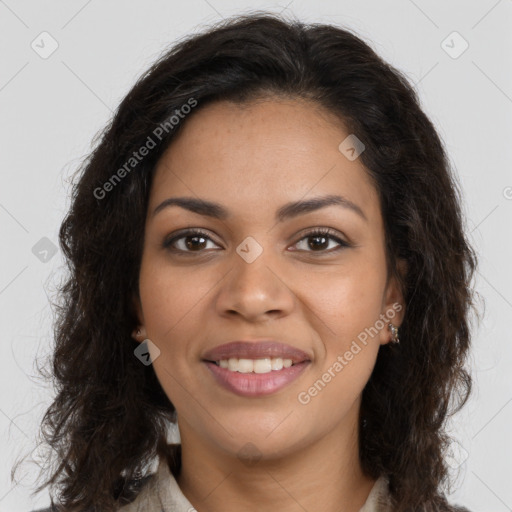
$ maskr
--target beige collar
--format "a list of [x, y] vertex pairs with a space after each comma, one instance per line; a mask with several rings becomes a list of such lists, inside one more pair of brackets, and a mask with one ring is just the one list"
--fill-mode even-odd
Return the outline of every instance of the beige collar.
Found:
[[[182, 492], [169, 468], [167, 462], [161, 458], [156, 472], [149, 480], [137, 497], [133, 502], [121, 508], [119, 512], [194, 512], [195, 510], [191, 504]], [[391, 508], [389, 503], [388, 484], [388, 480], [385, 476], [381, 476], [377, 480], [371, 490], [366, 502], [359, 512], [391, 512]]]

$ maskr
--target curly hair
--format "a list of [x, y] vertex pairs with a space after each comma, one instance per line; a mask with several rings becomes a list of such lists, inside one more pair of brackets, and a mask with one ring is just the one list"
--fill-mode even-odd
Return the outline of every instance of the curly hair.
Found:
[[[112, 510], [134, 498], [157, 455], [175, 462], [173, 447], [165, 441], [170, 423], [176, 423], [176, 410], [164, 392], [151, 365], [143, 366], [133, 353], [139, 344], [130, 336], [138, 322], [132, 297], [138, 297], [138, 282], [149, 193], [156, 164], [186, 121], [183, 105], [196, 105], [189, 117], [210, 102], [225, 100], [241, 104], [256, 98], [276, 96], [308, 100], [336, 115], [366, 146], [360, 158], [378, 192], [384, 224], [388, 268], [403, 287], [406, 311], [400, 330], [400, 346], [381, 345], [373, 372], [363, 392], [359, 423], [359, 455], [364, 473], [374, 478], [387, 474], [396, 512], [459, 510], [446, 501], [442, 488], [450, 479], [444, 457], [452, 439], [445, 433], [445, 421], [466, 403], [473, 383], [465, 365], [470, 345], [470, 308], [474, 306], [471, 280], [477, 265], [476, 254], [466, 238], [460, 190], [435, 127], [422, 110], [414, 88], [403, 74], [387, 63], [352, 31], [325, 24], [309, 24], [259, 11], [227, 19], [199, 33], [187, 36], [162, 54], [130, 90], [103, 131], [94, 140], [94, 148], [79, 168], [79, 178], [73, 183], [72, 202], [58, 234], [68, 271], [59, 289], [51, 364], [56, 396], [44, 415], [40, 431], [51, 451], [46, 460], [54, 462], [49, 478], [35, 492], [51, 485], [64, 509]], [[153, 133], [154, 147], [127, 169], [126, 164]], [[406, 259], [408, 272], [403, 278], [396, 263]], [[180, 121], [168, 127], [172, 115]]]

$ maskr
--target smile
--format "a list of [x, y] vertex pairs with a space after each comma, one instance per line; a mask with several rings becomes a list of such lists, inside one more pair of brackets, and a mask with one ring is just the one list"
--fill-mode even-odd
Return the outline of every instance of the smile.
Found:
[[217, 362], [209, 361], [203, 361], [214, 377], [217, 383], [226, 389], [240, 396], [251, 397], [258, 397], [267, 395], [277, 392], [298, 378], [312, 361], [304, 361], [293, 364], [291, 359], [269, 358], [255, 360], [230, 358], [229, 360], [221, 360]]

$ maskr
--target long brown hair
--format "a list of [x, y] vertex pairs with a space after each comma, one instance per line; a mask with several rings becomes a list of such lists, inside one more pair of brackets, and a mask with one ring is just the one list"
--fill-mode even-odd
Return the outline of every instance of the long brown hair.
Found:
[[[138, 345], [130, 335], [137, 323], [132, 297], [137, 294], [148, 195], [156, 163], [190, 115], [208, 103], [222, 99], [242, 103], [265, 94], [307, 99], [335, 113], [366, 146], [360, 158], [373, 180], [382, 205], [389, 269], [398, 279], [397, 258], [405, 259], [409, 268], [403, 284], [406, 312], [400, 331], [400, 346], [381, 346], [373, 373], [363, 392], [360, 422], [360, 461], [365, 473], [374, 478], [388, 474], [396, 512], [452, 510], [440, 490], [449, 478], [444, 456], [451, 440], [444, 430], [446, 419], [464, 405], [470, 393], [472, 380], [464, 365], [470, 345], [470, 308], [474, 306], [471, 280], [477, 264], [476, 255], [465, 237], [460, 190], [437, 132], [421, 108], [413, 85], [350, 30], [328, 25], [299, 23], [264, 13], [235, 17], [183, 40], [164, 53], [130, 90], [79, 171], [72, 193], [72, 203], [60, 229], [60, 244], [70, 270], [56, 300], [55, 344], [50, 364], [57, 395], [43, 418], [41, 432], [52, 451], [47, 457], [49, 477], [35, 492], [49, 485], [65, 509], [111, 510], [134, 497], [156, 456], [171, 456], [166, 440], [169, 422], [176, 422], [176, 411], [159, 384], [152, 366], [144, 366], [133, 354]], [[155, 144], [145, 157], [127, 165], [135, 152], [149, 143], [148, 136]]]

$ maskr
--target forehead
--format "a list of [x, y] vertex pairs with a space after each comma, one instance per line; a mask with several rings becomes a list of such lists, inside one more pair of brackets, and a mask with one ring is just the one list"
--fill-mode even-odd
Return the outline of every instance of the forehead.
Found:
[[350, 134], [342, 121], [315, 103], [304, 100], [266, 98], [241, 105], [225, 101], [212, 103], [203, 107], [185, 119], [182, 130], [158, 162], [150, 199], [150, 208], [170, 196], [193, 195], [230, 205], [234, 211], [240, 212], [273, 204], [277, 206], [290, 200], [328, 194], [340, 194], [359, 205], [369, 217], [381, 215], [377, 193], [360, 159], [350, 160], [339, 150], [339, 146]]

